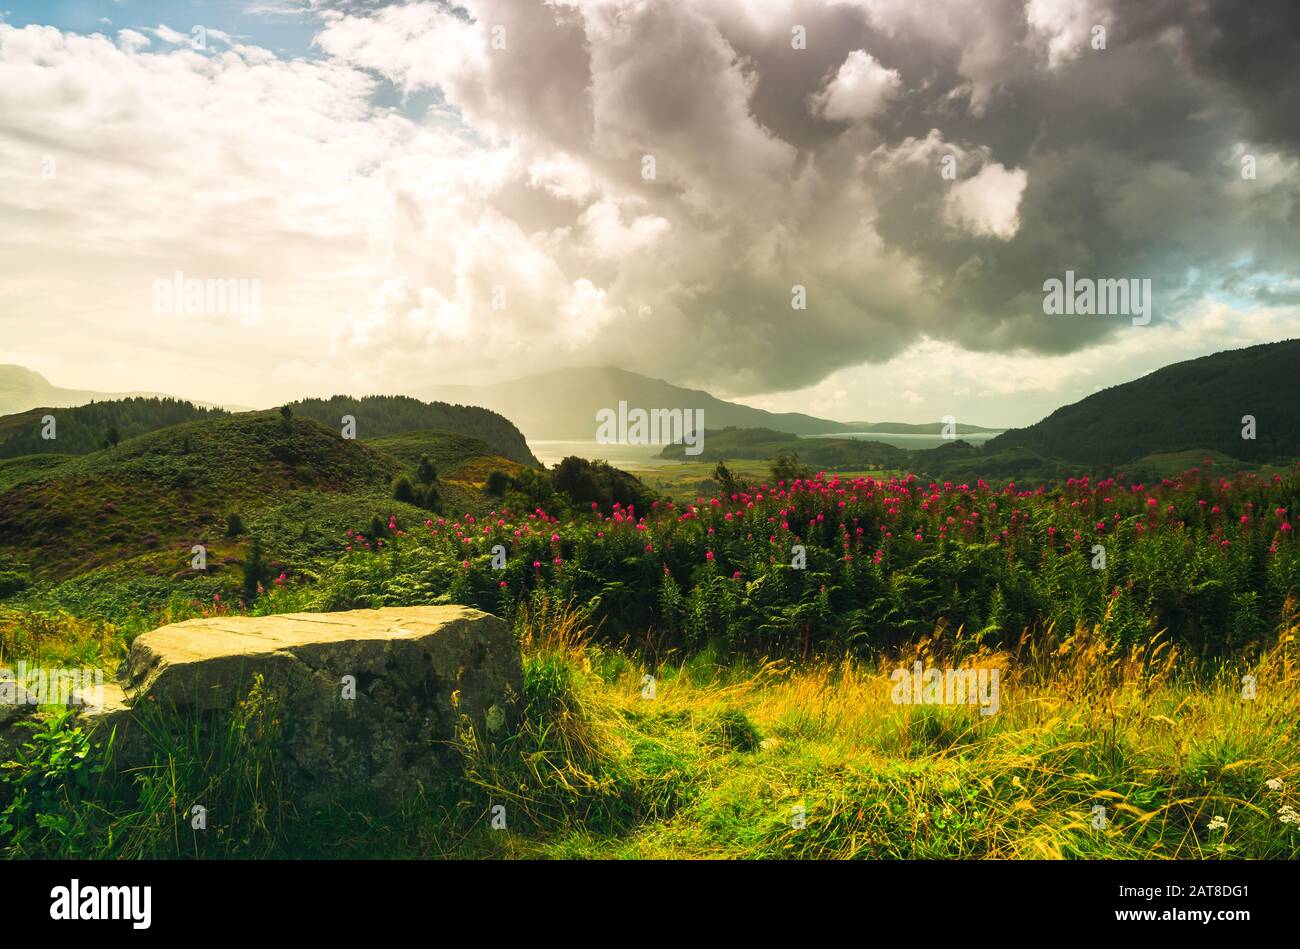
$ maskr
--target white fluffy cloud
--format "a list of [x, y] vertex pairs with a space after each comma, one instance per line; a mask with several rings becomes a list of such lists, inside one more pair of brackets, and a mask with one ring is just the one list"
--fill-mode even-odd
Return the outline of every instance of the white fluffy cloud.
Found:
[[812, 102], [815, 113], [831, 121], [855, 122], [871, 118], [881, 112], [897, 92], [901, 84], [901, 76], [896, 70], [888, 69], [864, 50], [854, 50], [847, 58], [825, 88], [814, 96]]
[[589, 251], [593, 257], [620, 259], [645, 250], [670, 231], [671, 226], [665, 218], [649, 215], [638, 216], [628, 224], [624, 224], [620, 208], [612, 202], [601, 201], [591, 205], [579, 218], [579, 223], [587, 235]]
[[1025, 15], [1034, 38], [1046, 46], [1048, 63], [1051, 68], [1057, 68], [1082, 54], [1092, 43], [1094, 28], [1099, 27], [1104, 31], [1110, 27], [1113, 19], [1105, 6], [1095, 0], [1027, 0]]
[[1028, 181], [1026, 171], [1019, 169], [1008, 169], [994, 162], [984, 166], [976, 175], [953, 185], [947, 197], [946, 210], [950, 221], [976, 234], [993, 236], [1006, 240], [1014, 236], [1019, 226], [1019, 205]]

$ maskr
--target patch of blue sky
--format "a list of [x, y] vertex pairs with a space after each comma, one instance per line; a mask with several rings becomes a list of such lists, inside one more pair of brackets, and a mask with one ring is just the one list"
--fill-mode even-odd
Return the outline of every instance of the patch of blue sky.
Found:
[[[325, 23], [321, 15], [305, 0], [0, 0], [0, 20], [11, 26], [48, 25], [66, 32], [113, 35], [126, 28], [146, 35], [153, 41], [149, 51], [164, 52], [170, 45], [153, 32], [161, 26], [189, 38], [199, 26], [207, 30], [214, 50], [222, 47], [213, 32], [230, 36], [232, 42], [264, 48], [282, 59], [320, 59], [324, 54], [313, 42]], [[457, 112], [449, 108], [440, 90], [419, 90], [405, 93], [380, 75], [373, 102], [379, 108], [392, 109], [414, 121], [430, 122], [464, 131]], [[355, 9], [371, 11], [380, 4], [362, 3]]]
[[162, 25], [187, 36], [198, 26], [230, 35], [234, 41], [264, 48], [283, 58], [317, 58], [322, 52], [311, 44], [322, 25], [322, 19], [305, 1], [293, 0], [0, 0], [0, 12], [5, 23], [17, 27], [35, 24], [53, 26], [66, 32], [115, 34], [120, 29], [131, 29], [153, 37], [146, 31]]

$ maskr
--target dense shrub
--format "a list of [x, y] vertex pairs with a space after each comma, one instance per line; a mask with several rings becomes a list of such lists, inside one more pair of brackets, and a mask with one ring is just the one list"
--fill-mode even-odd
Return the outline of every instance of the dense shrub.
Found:
[[400, 475], [394, 480], [392, 495], [395, 500], [413, 504], [416, 503], [416, 492], [409, 478], [405, 475]]
[[441, 510], [441, 498], [439, 490], [436, 484], [430, 483], [421, 486], [419, 490], [416, 503], [421, 507], [429, 511], [437, 512]]
[[26, 575], [14, 570], [2, 569], [0, 573], [0, 598], [9, 596], [26, 588], [29, 584], [29, 579]]
[[262, 592], [264, 582], [269, 578], [269, 566], [264, 559], [261, 543], [258, 538], [254, 538], [251, 545], [250, 551], [243, 565], [243, 575], [242, 592], [243, 600], [246, 605], [251, 605]]
[[510, 480], [507, 474], [499, 470], [494, 470], [488, 474], [485, 484], [485, 492], [496, 497], [503, 497], [509, 486]]
[[551, 485], [554, 492], [561, 495], [572, 504], [581, 507], [593, 503], [606, 510], [616, 503], [646, 508], [655, 497], [638, 479], [602, 461], [591, 461], [573, 455], [560, 460], [551, 473]]

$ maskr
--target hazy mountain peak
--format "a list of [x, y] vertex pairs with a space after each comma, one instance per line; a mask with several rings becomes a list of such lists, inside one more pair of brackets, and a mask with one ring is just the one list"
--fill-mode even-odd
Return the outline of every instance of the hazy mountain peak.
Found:
[[[14, 364], [0, 364], [0, 415], [9, 415], [37, 408], [64, 408], [83, 405], [92, 401], [102, 401], [137, 397], [154, 398], [175, 398], [169, 394], [151, 391], [109, 392], [65, 388], [51, 384], [41, 373], [23, 366]], [[211, 407], [211, 403], [187, 400], [200, 407]]]
[[707, 428], [762, 427], [792, 434], [825, 434], [846, 431], [845, 424], [800, 413], [773, 413], [739, 403], [719, 399], [702, 390], [692, 389], [614, 366], [592, 366], [544, 371], [495, 384], [438, 386], [420, 392], [420, 397], [456, 403], [478, 405], [495, 411], [514, 421], [529, 439], [563, 439], [586, 440], [595, 438], [597, 411], [617, 408], [621, 401], [633, 409], [703, 409]]

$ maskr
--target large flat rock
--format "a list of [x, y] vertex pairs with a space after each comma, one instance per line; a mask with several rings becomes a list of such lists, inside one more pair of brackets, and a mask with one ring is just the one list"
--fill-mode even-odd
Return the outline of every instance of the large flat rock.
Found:
[[482, 741], [503, 737], [517, 723], [516, 707], [522, 688], [521, 657], [513, 633], [501, 619], [477, 610], [453, 606], [426, 606], [255, 617], [224, 617], [179, 622], [143, 634], [135, 640], [119, 677], [128, 708], [114, 692], [112, 706], [87, 716], [87, 721], [133, 733], [125, 747], [139, 750], [142, 703], [165, 714], [231, 709], [246, 698], [256, 678], [280, 706], [281, 741], [291, 785], [306, 804], [355, 795], [389, 798], [434, 782], [458, 767], [460, 759], [450, 745], [459, 729], [471, 724]]
[[323, 613], [286, 614], [260, 617], [231, 617], [191, 620], [165, 626], [139, 636], [132, 645], [122, 676], [126, 693], [133, 702], [146, 693], [160, 701], [211, 708], [229, 707], [253, 671], [272, 678], [287, 664], [301, 663], [312, 669], [338, 670], [341, 675], [386, 671], [394, 656], [414, 657], [421, 666], [426, 659], [451, 686], [448, 692], [473, 690], [478, 678], [519, 667], [519, 650], [504, 623], [490, 614], [460, 606], [424, 606]]

